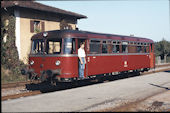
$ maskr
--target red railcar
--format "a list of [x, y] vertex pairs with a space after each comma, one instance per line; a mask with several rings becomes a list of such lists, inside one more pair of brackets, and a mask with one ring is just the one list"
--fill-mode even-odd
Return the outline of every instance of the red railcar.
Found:
[[55, 30], [51, 31], [43, 32], [36, 34], [31, 38], [32, 42], [31, 47], [31, 51], [29, 55], [29, 70], [22, 70], [22, 74], [28, 74], [30, 78], [41, 79], [41, 81], [49, 81], [47, 80], [58, 82], [77, 80], [79, 78], [78, 71], [78, 51], [79, 45], [82, 41], [85, 42], [85, 46], [86, 56], [87, 63], [85, 69], [85, 75], [84, 73], [85, 78], [89, 78], [93, 76], [94, 77], [98, 75], [106, 75], [104, 74], [114, 75], [115, 73], [126, 72], [132, 72], [130, 71], [139, 72], [147, 71], [151, 68], [155, 68], [154, 43], [151, 39], [128, 36], [118, 35], [97, 33], [84, 31], [74, 30]]

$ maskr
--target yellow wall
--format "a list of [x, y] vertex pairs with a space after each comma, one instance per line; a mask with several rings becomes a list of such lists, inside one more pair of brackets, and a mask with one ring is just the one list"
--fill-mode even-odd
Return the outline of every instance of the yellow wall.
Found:
[[31, 40], [30, 40], [32, 35], [34, 34], [30, 32], [30, 19], [22, 18], [20, 18], [20, 49], [21, 53], [20, 51], [21, 55], [20, 53], [20, 59], [24, 61], [24, 63], [28, 63], [28, 55], [30, 51], [31, 44]]
[[59, 30], [60, 29], [59, 22], [45, 21], [44, 20], [45, 24], [45, 31], [52, 30]]
[[[37, 20], [45, 23], [45, 31], [52, 30], [58, 30], [60, 29], [59, 24], [59, 22], [51, 21], [37, 19], [33, 19], [27, 18], [22, 17], [22, 15], [26, 15], [27, 14], [20, 13], [21, 17], [20, 18], [20, 49], [21, 51], [20, 58], [26, 65], [28, 62], [28, 56], [30, 52], [31, 46], [31, 37], [36, 33], [31, 33], [30, 30], [30, 20]], [[74, 30], [76, 27], [76, 25], [74, 24], [68, 24], [71, 25]]]

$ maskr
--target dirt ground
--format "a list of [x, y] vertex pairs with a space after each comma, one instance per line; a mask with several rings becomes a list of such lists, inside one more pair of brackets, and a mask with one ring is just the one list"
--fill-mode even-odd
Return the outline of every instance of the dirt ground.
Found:
[[161, 92], [152, 96], [148, 97], [144, 99], [133, 102], [127, 103], [122, 104], [122, 105], [115, 108], [109, 108], [98, 111], [96, 112], [117, 112], [115, 111], [120, 112], [127, 112], [125, 111], [129, 112], [130, 111], [135, 112], [139, 112], [139, 111], [143, 112], [147, 111], [152, 112], [163, 112], [170, 111], [170, 89], [168, 88], [166, 88], [168, 89], [163, 92]]

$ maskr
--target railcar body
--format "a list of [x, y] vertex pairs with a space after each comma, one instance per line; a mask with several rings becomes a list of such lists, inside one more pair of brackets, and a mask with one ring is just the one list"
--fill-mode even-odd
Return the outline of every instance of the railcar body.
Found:
[[55, 30], [53, 31], [49, 31], [43, 32], [36, 34], [31, 38], [32, 42], [31, 47], [31, 51], [29, 55], [29, 70], [22, 70], [22, 74], [28, 74], [30, 78], [40, 79], [42, 81], [52, 81], [59, 82], [76, 80], [79, 78], [78, 71], [78, 51], [79, 45], [82, 41], [85, 42], [85, 47], [86, 57], [87, 63], [85, 69], [85, 78], [94, 77], [98, 75], [103, 75], [105, 74], [114, 75], [114, 73], [127, 72], [134, 71], [143, 72], [155, 67], [154, 43], [151, 39], [128, 36], [109, 34], [96, 33], [92, 32], [75, 30]]

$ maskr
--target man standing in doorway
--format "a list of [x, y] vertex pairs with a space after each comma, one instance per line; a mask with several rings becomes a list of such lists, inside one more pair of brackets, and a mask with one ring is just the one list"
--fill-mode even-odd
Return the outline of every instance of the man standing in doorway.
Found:
[[86, 62], [86, 58], [84, 57], [86, 57], [84, 48], [85, 46], [85, 45], [82, 41], [80, 44], [80, 48], [78, 50], [79, 64], [79, 75], [80, 79], [83, 79], [84, 77], [84, 71]]

